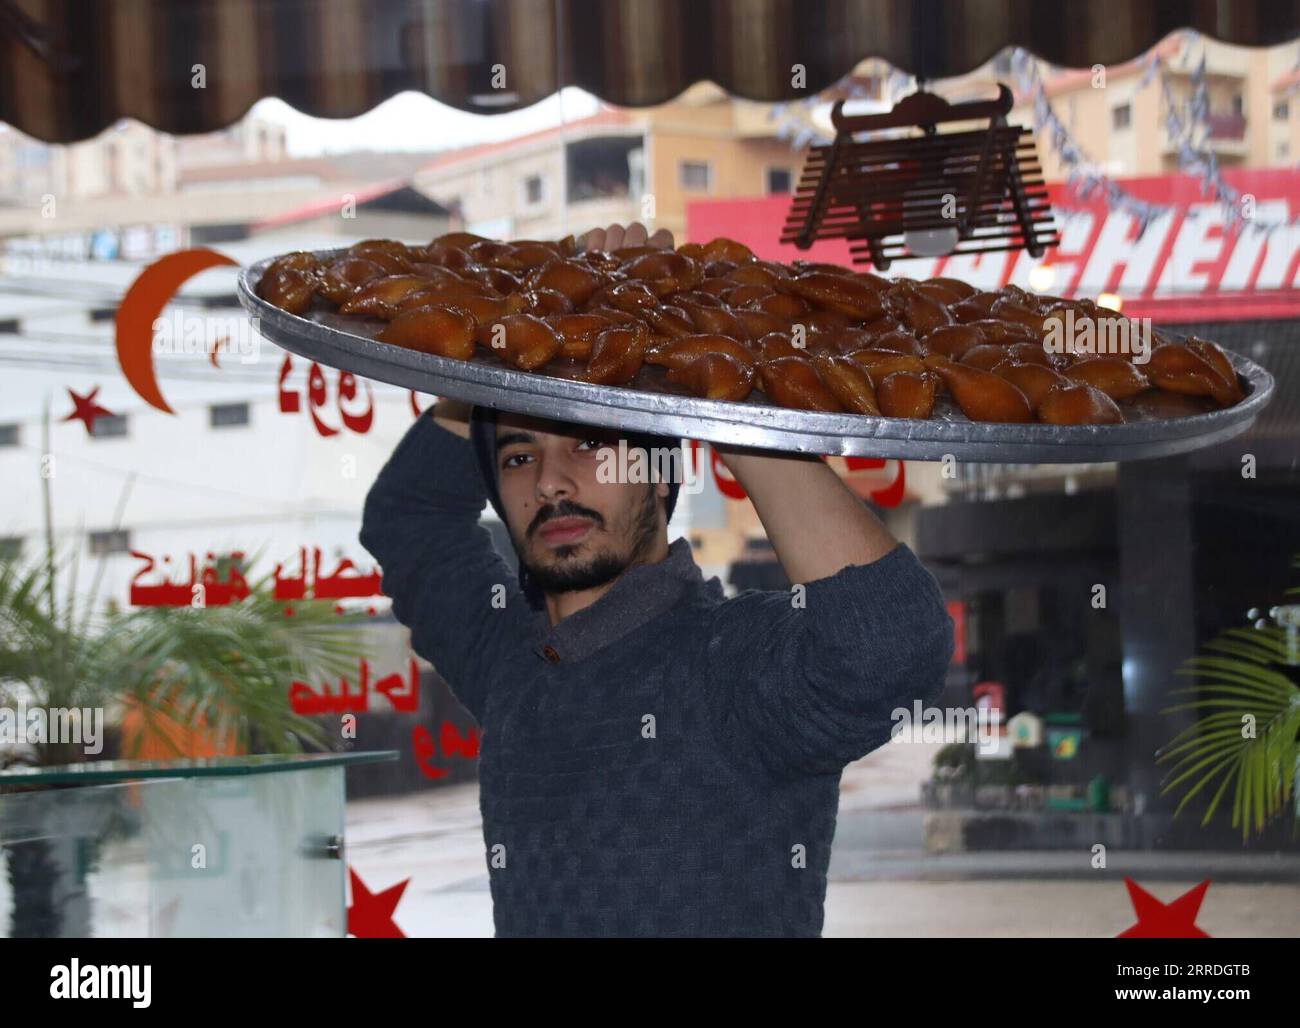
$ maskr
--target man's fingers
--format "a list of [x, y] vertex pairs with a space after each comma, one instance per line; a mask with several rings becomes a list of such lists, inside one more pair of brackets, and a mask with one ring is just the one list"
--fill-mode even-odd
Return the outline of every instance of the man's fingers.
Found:
[[645, 226], [639, 222], [634, 222], [626, 228], [622, 245], [625, 248], [645, 246], [647, 240], [648, 232]]
[[669, 230], [661, 229], [649, 236], [647, 226], [639, 222], [635, 222], [625, 227], [619, 224], [613, 224], [605, 228], [593, 228], [578, 238], [578, 244], [582, 251], [602, 250], [610, 252], [623, 248], [647, 246], [670, 249], [674, 247], [673, 236]]

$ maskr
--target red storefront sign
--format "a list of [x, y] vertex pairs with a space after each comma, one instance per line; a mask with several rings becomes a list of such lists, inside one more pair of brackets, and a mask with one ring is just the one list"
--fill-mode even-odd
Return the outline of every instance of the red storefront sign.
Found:
[[[1066, 297], [1091, 297], [1107, 291], [1123, 297], [1122, 313], [1163, 323], [1218, 320], [1276, 319], [1300, 316], [1300, 293], [1296, 281], [1300, 259], [1300, 172], [1278, 169], [1225, 172], [1225, 180], [1242, 194], [1236, 205], [1247, 219], [1229, 228], [1222, 205], [1202, 197], [1200, 180], [1182, 175], [1118, 180], [1119, 187], [1137, 199], [1169, 208], [1138, 237], [1137, 218], [1122, 209], [1109, 209], [1102, 196], [1080, 201], [1067, 184], [1054, 184], [1048, 187], [1063, 241], [1039, 260], [1024, 252], [972, 254], [894, 262], [887, 274], [923, 278], [940, 275], [961, 279], [986, 290], [1010, 284]], [[838, 240], [822, 242], [805, 251], [778, 242], [791, 200], [788, 194], [744, 200], [701, 201], [688, 205], [688, 240], [703, 242], [722, 235], [743, 242], [762, 258], [789, 261], [798, 258], [852, 264], [847, 244]], [[1030, 275], [1041, 263], [1052, 271]]]

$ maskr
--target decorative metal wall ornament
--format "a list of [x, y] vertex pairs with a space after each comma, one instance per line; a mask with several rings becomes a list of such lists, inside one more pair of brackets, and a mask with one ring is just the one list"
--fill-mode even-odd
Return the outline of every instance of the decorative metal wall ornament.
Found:
[[[831, 116], [837, 135], [830, 144], [811, 148], [781, 240], [807, 250], [818, 239], [845, 238], [855, 261], [887, 269], [893, 260], [921, 256], [1025, 249], [1037, 258], [1059, 241], [1030, 130], [1005, 121], [1015, 101], [1011, 90], [1001, 83], [997, 100], [955, 104], [923, 90], [906, 97], [886, 114], [850, 116], [843, 114], [843, 100], [835, 104]], [[939, 133], [938, 125], [989, 118], [988, 127]], [[880, 136], [859, 143], [855, 138], [859, 132], [879, 133], [919, 128], [921, 134]]]

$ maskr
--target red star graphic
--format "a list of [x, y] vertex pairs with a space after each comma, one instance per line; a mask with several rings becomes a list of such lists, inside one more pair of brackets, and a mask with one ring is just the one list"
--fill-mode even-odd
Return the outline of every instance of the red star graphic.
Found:
[[1125, 882], [1138, 919], [1136, 923], [1116, 936], [1122, 938], [1211, 938], [1208, 934], [1197, 927], [1194, 923], [1210, 883], [1207, 879], [1170, 903], [1164, 904], [1126, 876]]
[[377, 894], [372, 894], [356, 873], [349, 867], [353, 901], [347, 912], [347, 933], [358, 938], [406, 938], [405, 934], [392, 920], [393, 913], [410, 879], [405, 880]]
[[93, 434], [93, 423], [100, 416], [112, 416], [114, 413], [94, 402], [100, 388], [96, 386], [89, 394], [83, 397], [69, 388], [68, 391], [74, 403], [74, 411], [62, 421], [81, 420], [85, 423], [88, 434]]

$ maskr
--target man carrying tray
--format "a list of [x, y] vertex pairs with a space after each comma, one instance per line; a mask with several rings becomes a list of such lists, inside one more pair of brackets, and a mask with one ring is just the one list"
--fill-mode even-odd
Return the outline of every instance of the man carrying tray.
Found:
[[[728, 600], [718, 579], [704, 580], [685, 538], [668, 543], [667, 530], [680, 483], [598, 473], [611, 447], [676, 447], [677, 441], [488, 411], [443, 399], [410, 428], [367, 495], [360, 541], [380, 563], [395, 617], [411, 629], [413, 649], [431, 662], [482, 727], [480, 801], [497, 936], [820, 936], [842, 768], [889, 740], [894, 709], [937, 699], [952, 652], [952, 626], [936, 581], [821, 459], [717, 447], [725, 464], [749, 495], [793, 589], [747, 590]], [[508, 528], [520, 562], [517, 582], [477, 520], [489, 500]], [[644, 226], [590, 232], [585, 247], [612, 250], [646, 243]], [[672, 246], [663, 231], [650, 244]]]

